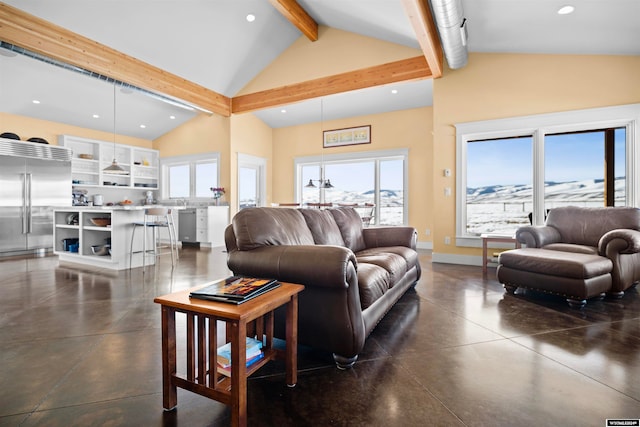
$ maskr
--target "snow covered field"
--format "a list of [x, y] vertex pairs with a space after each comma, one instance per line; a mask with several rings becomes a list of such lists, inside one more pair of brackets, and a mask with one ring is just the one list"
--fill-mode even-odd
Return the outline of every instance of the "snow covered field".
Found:
[[[512, 185], [508, 186], [493, 186], [468, 189], [467, 196], [467, 231], [472, 234], [491, 233], [513, 233], [519, 226], [529, 224], [528, 214], [532, 211], [532, 187], [528, 185]], [[576, 206], [595, 207], [604, 205], [604, 180], [587, 180], [580, 181], [557, 183], [546, 183], [545, 188], [545, 209], [550, 209], [561, 206]], [[616, 197], [615, 196], [616, 205], [624, 205], [625, 195], [625, 178], [618, 178], [615, 185]]]

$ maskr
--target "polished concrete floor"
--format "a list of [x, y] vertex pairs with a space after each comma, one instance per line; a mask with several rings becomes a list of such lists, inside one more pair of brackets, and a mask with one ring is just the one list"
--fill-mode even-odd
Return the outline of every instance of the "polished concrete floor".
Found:
[[[357, 364], [349, 371], [337, 371], [329, 354], [306, 348], [300, 348], [298, 385], [290, 390], [284, 384], [284, 367], [279, 361], [265, 366], [248, 382], [249, 425], [263, 426], [604, 426], [608, 418], [640, 419], [640, 298], [635, 288], [621, 299], [590, 302], [583, 311], [571, 310], [561, 299], [534, 294], [505, 295], [491, 268], [484, 278], [479, 267], [432, 264], [429, 252], [422, 253], [423, 278], [399, 302], [371, 334]], [[0, 261], [0, 426], [229, 426], [229, 411], [226, 405], [180, 390], [176, 411], [162, 411], [160, 341], [160, 309], [153, 301], [154, 296], [190, 287], [228, 274], [223, 251], [186, 248], [175, 271], [166, 256], [156, 268], [115, 273], [59, 265], [56, 257]]]

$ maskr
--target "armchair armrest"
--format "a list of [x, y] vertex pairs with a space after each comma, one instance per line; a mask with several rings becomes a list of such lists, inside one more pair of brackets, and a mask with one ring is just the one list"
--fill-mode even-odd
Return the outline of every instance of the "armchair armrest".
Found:
[[553, 227], [544, 225], [546, 226], [521, 226], [516, 232], [516, 237], [517, 241], [531, 248], [538, 248], [553, 243], [557, 243], [561, 241], [561, 236], [559, 231]]
[[[351, 285], [357, 285], [357, 279], [355, 275], [357, 262], [354, 254], [350, 249], [338, 246], [318, 245], [281, 245], [277, 246], [265, 246], [247, 251], [233, 251], [229, 253], [227, 266], [236, 274], [273, 278], [283, 281], [302, 284], [309, 286], [340, 288], [346, 289]], [[350, 263], [353, 267], [349, 268]]]
[[408, 247], [415, 250], [417, 242], [417, 232], [414, 227], [400, 226], [391, 226], [387, 227], [381, 227], [363, 228], [363, 235], [365, 243], [367, 248], [378, 247], [401, 246]]
[[611, 258], [610, 254], [630, 254], [640, 252], [640, 231], [629, 229], [615, 229], [604, 234], [600, 239], [598, 243], [598, 251], [601, 256], [605, 256]]

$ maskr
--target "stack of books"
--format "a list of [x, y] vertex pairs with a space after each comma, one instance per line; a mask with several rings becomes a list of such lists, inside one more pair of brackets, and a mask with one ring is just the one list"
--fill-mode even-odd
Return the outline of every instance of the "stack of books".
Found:
[[[219, 373], [227, 376], [231, 376], [231, 344], [230, 342], [218, 348], [217, 353], [217, 369]], [[246, 364], [247, 368], [264, 357], [262, 350], [262, 342], [254, 338], [246, 337]]]
[[212, 282], [206, 286], [190, 293], [190, 298], [195, 298], [216, 301], [220, 301], [235, 304], [241, 304], [281, 285], [279, 282], [273, 279], [268, 279], [232, 276], [225, 279]]

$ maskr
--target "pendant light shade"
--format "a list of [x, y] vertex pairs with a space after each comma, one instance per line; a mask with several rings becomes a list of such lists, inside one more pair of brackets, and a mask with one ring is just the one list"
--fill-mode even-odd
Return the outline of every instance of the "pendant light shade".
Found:
[[116, 85], [114, 81], [113, 86], [113, 159], [111, 165], [103, 169], [103, 172], [110, 174], [127, 175], [128, 171], [121, 167], [118, 163], [116, 159]]

